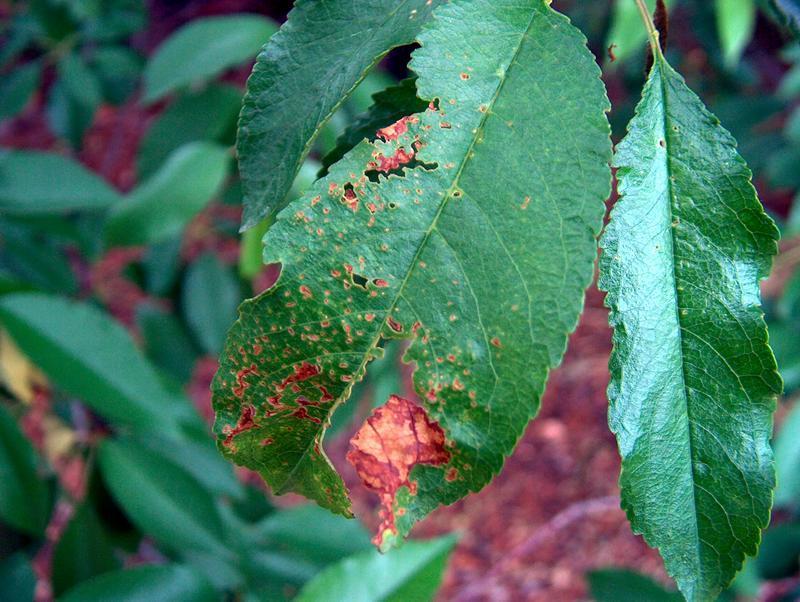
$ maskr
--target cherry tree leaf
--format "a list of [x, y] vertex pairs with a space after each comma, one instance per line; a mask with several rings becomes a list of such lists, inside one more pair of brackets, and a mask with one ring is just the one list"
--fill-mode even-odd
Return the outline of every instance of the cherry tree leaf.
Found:
[[603, 238], [600, 287], [607, 291], [614, 336], [609, 393], [611, 427], [617, 437], [622, 459], [622, 504], [635, 531], [661, 552], [667, 568], [688, 600], [712, 600], [731, 581], [747, 555], [756, 554], [761, 530], [768, 522], [775, 478], [769, 441], [776, 395], [782, 388], [760, 308], [759, 279], [768, 275], [779, 232], [758, 201], [747, 166], [735, 149], [735, 141], [659, 53], [626, 137], [616, 150], [620, 197]]
[[253, 227], [264, 217], [280, 208], [317, 134], [370, 70], [390, 49], [411, 43], [439, 0], [358, 0], [347, 2], [336, 0], [298, 0], [281, 28], [261, 50], [249, 80], [241, 114], [237, 145], [244, 197], [243, 229]]
[[483, 487], [497, 474], [537, 409], [548, 371], [562, 359], [568, 333], [574, 329], [589, 282], [609, 184], [610, 144], [606, 97], [597, 66], [580, 32], [543, 0], [471, 0], [442, 5], [420, 37], [412, 62], [420, 97], [431, 101], [428, 109], [380, 129], [374, 141], [361, 141], [303, 196], [282, 210], [265, 238], [265, 262], [283, 264], [280, 278], [270, 290], [240, 306], [240, 318], [230, 332], [213, 387], [220, 450], [233, 461], [259, 471], [275, 492], [297, 491], [338, 513], [351, 514], [345, 486], [322, 450], [322, 438], [335, 407], [345, 400], [387, 339], [410, 339], [404, 360], [415, 365], [414, 384], [422, 403], [413, 410], [415, 424], [427, 423], [431, 453], [404, 468], [404, 479], [384, 486], [384, 524], [377, 540], [385, 546], [440, 504], [447, 504]]

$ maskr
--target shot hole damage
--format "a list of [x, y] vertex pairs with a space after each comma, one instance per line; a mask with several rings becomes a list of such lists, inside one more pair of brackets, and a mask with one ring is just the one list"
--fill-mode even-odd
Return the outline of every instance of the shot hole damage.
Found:
[[355, 468], [359, 476], [366, 486], [377, 493], [383, 506], [380, 513], [381, 523], [374, 541], [379, 547], [387, 534], [397, 534], [393, 509], [394, 502], [398, 491], [401, 487], [407, 487], [413, 496], [416, 492], [416, 483], [409, 480], [410, 471], [418, 464], [443, 465], [450, 461], [450, 454], [445, 448], [445, 435], [441, 427], [430, 419], [422, 407], [401, 397], [392, 394], [386, 404], [374, 410], [370, 416], [351, 440], [347, 459]]

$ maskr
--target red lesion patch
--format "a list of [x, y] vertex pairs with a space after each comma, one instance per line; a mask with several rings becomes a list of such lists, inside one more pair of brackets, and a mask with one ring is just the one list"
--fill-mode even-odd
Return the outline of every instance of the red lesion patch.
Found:
[[381, 516], [382, 522], [374, 542], [379, 546], [386, 531], [397, 534], [392, 507], [399, 487], [407, 486], [414, 494], [417, 484], [409, 482], [409, 474], [416, 464], [442, 465], [450, 461], [450, 454], [445, 448], [445, 435], [440, 426], [429, 418], [426, 412], [421, 406], [393, 394], [384, 406], [377, 408], [351, 440], [347, 459], [355, 468], [365, 485], [379, 495], [382, 505]]
[[412, 116], [403, 117], [393, 124], [377, 131], [377, 136], [386, 141], [397, 140], [399, 136], [407, 132], [409, 123], [416, 123], [420, 120], [416, 116], [412, 115]]
[[224, 446], [228, 447], [233, 443], [233, 438], [240, 434], [257, 426], [253, 419], [255, 412], [255, 408], [251, 405], [246, 405], [243, 409], [239, 419], [235, 427], [231, 428], [228, 424], [223, 428], [223, 432], [226, 436], [223, 442]]

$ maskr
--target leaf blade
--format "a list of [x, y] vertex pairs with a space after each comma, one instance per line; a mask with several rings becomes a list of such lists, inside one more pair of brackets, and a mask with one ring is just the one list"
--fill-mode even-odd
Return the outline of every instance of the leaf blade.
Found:
[[[379, 59], [392, 48], [411, 43], [432, 10], [442, 0], [363, 0], [345, 3], [298, 0], [281, 28], [262, 49], [248, 83], [241, 114], [237, 148], [243, 183], [245, 210], [241, 229], [247, 229], [280, 207], [317, 134], [336, 110]], [[285, 56], [293, 57], [291, 70], [286, 68]], [[371, 32], [368, 38], [363, 38], [363, 32]], [[361, 35], [355, 47], [352, 40]]]
[[[608, 190], [609, 128], [605, 113], [608, 105], [596, 65], [581, 34], [543, 0], [497, 2], [459, 2], [440, 7], [413, 58], [422, 98], [439, 99], [441, 106], [404, 119], [381, 132], [381, 141], [360, 143], [303, 197], [283, 210], [265, 238], [265, 263], [282, 263], [282, 273], [275, 287], [240, 306], [240, 319], [231, 330], [213, 388], [220, 450], [230, 459], [258, 470], [275, 492], [296, 491], [339, 513], [350, 514], [345, 488], [320, 446], [331, 411], [349, 396], [352, 384], [361, 378], [381, 339], [413, 338], [405, 360], [418, 366], [413, 380], [426, 412], [448, 433], [452, 461], [446, 465], [414, 467], [415, 494], [402, 486], [386, 533], [405, 534], [414, 522], [441, 503], [449, 503], [484, 486], [500, 468], [534, 413], [549, 369], [559, 362], [582, 305], [583, 291], [590, 281], [598, 231]], [[471, 44], [489, 18], [499, 32], [495, 47], [479, 54]], [[565, 80], [593, 99], [588, 110], [563, 100]], [[543, 324], [533, 318], [533, 308], [550, 308]], [[551, 47], [564, 48], [561, 59], [549, 53]], [[502, 192], [495, 186], [498, 173], [504, 175]], [[528, 377], [520, 381], [519, 368], [524, 364]], [[441, 60], [445, 52], [460, 61]]]
[[602, 241], [600, 289], [606, 290], [614, 333], [611, 372], [609, 421], [624, 460], [622, 474], [623, 506], [635, 531], [660, 550], [668, 570], [688, 600], [710, 600], [735, 576], [745, 556], [754, 554], [769, 517], [774, 479], [770, 446], [771, 416], [781, 384], [761, 313], [758, 280], [768, 275], [779, 232], [763, 211], [750, 181], [751, 173], [735, 149], [735, 141], [660, 55], [656, 60], [628, 134], [616, 151], [620, 197]]

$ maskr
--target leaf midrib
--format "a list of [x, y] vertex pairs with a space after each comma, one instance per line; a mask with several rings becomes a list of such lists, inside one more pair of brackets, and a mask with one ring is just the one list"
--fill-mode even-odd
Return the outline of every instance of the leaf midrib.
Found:
[[692, 520], [695, 534], [696, 550], [696, 568], [698, 572], [698, 581], [702, 581], [703, 573], [702, 554], [700, 548], [700, 536], [698, 520], [698, 506], [696, 476], [694, 464], [693, 425], [690, 414], [690, 407], [686, 381], [684, 341], [680, 307], [680, 292], [677, 285], [678, 279], [676, 268], [676, 230], [673, 226], [675, 216], [672, 210], [677, 202], [672, 178], [671, 147], [668, 122], [668, 98], [666, 82], [668, 67], [663, 56], [659, 51], [655, 64], [659, 70], [659, 86], [663, 109], [662, 132], [665, 145], [664, 149], [665, 153], [664, 165], [667, 177], [667, 191], [669, 199], [668, 203], [670, 256], [673, 285], [672, 289], [674, 302], [675, 318], [678, 325], [678, 331], [677, 335], [679, 343], [681, 370], [681, 389], [683, 393], [686, 420], [688, 424], [688, 453], [692, 484], [692, 499], [693, 511]]
[[[472, 151], [480, 138], [486, 123], [501, 92], [528, 36], [538, 12], [532, 7], [529, 21], [502, 75], [491, 99], [486, 105], [486, 110], [482, 114], [469, 145], [466, 150], [451, 184], [439, 205], [437, 211], [416, 250], [404, 278], [397, 289], [397, 293], [389, 307], [385, 310], [386, 315], [376, 326], [376, 336], [364, 351], [364, 358], [354, 374], [361, 374], [370, 360], [371, 350], [375, 349], [380, 341], [382, 333], [399, 300], [403, 295], [405, 287], [416, 268], [420, 255], [426, 246], [432, 233], [435, 229], [441, 215], [452, 197], [452, 193], [457, 187], [466, 165], [470, 160]], [[310, 442], [281, 485], [280, 489], [284, 489], [314, 446], [316, 436]], [[350, 387], [338, 397], [328, 413], [328, 419], [349, 396]], [[328, 429], [324, 422], [319, 432], [323, 434]], [[330, 461], [320, 445], [321, 455], [330, 463]]]

